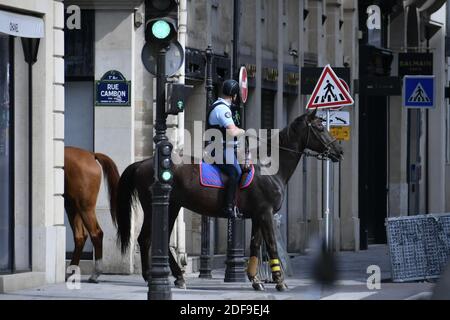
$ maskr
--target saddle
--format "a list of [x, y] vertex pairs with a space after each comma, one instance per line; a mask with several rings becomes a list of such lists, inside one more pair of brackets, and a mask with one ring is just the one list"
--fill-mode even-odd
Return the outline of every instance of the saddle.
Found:
[[[226, 177], [217, 166], [213, 164], [208, 164], [203, 161], [199, 164], [200, 174], [200, 185], [206, 187], [222, 189], [226, 188], [223, 181]], [[247, 173], [243, 173], [239, 178], [240, 184], [240, 190], [248, 188], [251, 184], [254, 178], [255, 170], [252, 163], [251, 168]]]

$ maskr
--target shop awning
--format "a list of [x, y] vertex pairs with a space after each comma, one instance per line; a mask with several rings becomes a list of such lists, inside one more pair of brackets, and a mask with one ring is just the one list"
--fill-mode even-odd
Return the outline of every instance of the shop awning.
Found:
[[0, 10], [0, 33], [11, 35], [19, 37], [30, 38], [44, 38], [44, 20], [41, 18]]

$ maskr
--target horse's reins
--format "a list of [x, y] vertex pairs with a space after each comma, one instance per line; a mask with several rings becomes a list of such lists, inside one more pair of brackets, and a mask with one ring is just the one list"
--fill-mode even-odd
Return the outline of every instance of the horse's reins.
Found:
[[[303, 151], [301, 152], [297, 150], [292, 149], [280, 146], [278, 146], [279, 149], [293, 153], [299, 154], [308, 157], [313, 157], [321, 161], [325, 161], [328, 160], [332, 143], [334, 143], [337, 139], [333, 139], [329, 142], [328, 143], [323, 140], [320, 136], [314, 129], [311, 124], [305, 120], [307, 124], [308, 128], [307, 140], [305, 146], [306, 149], [309, 143], [310, 135], [311, 130], [313, 133], [320, 142], [325, 148], [325, 151], [321, 153], [315, 153], [307, 151]], [[258, 137], [255, 138], [259, 141], [268, 143], [270, 142], [266, 140]], [[288, 140], [290, 140], [289, 135], [290, 126], [289, 125], [287, 136], [288, 136]]]

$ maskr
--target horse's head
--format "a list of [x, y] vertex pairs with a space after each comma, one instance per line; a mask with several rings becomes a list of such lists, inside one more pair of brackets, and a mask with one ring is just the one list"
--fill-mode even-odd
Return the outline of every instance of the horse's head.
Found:
[[343, 159], [343, 148], [337, 143], [336, 139], [332, 137], [330, 133], [323, 124], [323, 119], [317, 117], [317, 108], [315, 110], [299, 117], [294, 122], [292, 128], [295, 130], [299, 130], [298, 136], [300, 140], [299, 142], [305, 149], [309, 149], [331, 159], [334, 163]]

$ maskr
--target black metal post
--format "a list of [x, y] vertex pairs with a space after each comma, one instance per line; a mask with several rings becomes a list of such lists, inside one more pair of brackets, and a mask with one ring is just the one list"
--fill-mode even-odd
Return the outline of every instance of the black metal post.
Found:
[[[169, 183], [159, 181], [157, 174], [158, 170], [155, 170], [155, 183], [151, 186], [152, 198], [152, 232], [151, 263], [150, 278], [148, 284], [148, 300], [172, 300], [172, 295], [168, 279], [169, 273], [168, 252], [169, 248], [168, 215], [169, 198], [172, 187]], [[159, 151], [159, 142], [168, 140], [166, 133], [167, 126], [166, 123], [167, 116], [165, 113], [165, 85], [166, 81], [165, 72], [165, 62], [166, 48], [162, 48], [158, 54], [157, 67], [156, 114], [155, 129], [156, 133], [154, 140], [156, 147], [156, 155]], [[154, 169], [158, 168], [159, 164], [154, 156]]]
[[[246, 282], [244, 253], [245, 241], [245, 225], [244, 220], [228, 220], [228, 230], [227, 245], [228, 243], [225, 277], [224, 282]], [[239, 74], [239, 42], [240, 10], [240, 0], [234, 0], [233, 17], [233, 76], [235, 80], [238, 80]]]
[[[212, 255], [211, 248], [212, 250], [211, 241], [211, 227], [212, 223], [211, 218], [206, 216], [202, 216], [202, 223], [201, 246], [200, 267], [200, 271], [199, 278], [210, 279], [212, 278]], [[206, 100], [206, 109], [213, 103], [213, 89], [212, 70], [212, 66], [213, 50], [210, 44], [206, 50], [206, 93], [207, 91]]]

